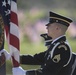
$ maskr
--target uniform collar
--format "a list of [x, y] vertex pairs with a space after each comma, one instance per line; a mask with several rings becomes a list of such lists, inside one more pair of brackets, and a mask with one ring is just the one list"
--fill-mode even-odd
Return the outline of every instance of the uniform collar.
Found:
[[62, 41], [66, 41], [66, 36], [64, 35], [61, 36], [52, 41], [52, 44], [58, 42], [62, 40]]

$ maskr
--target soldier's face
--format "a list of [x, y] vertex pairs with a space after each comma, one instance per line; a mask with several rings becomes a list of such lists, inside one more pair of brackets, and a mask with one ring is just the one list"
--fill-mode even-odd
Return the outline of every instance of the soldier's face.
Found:
[[56, 27], [55, 23], [51, 23], [53, 24], [49, 24], [47, 27], [47, 29], [48, 35], [52, 37], [55, 36], [55, 35], [57, 31], [57, 25]]

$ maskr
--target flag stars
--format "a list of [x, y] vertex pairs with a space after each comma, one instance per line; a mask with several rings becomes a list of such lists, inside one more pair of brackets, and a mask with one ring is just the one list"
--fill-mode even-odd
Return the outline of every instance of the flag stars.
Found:
[[8, 4], [10, 5], [10, 0], [8, 0]]
[[2, 6], [5, 6], [6, 8], [6, 4], [5, 0], [4, 1], [3, 3], [2, 1]]
[[7, 1], [9, 2], [6, 2], [5, 0], [1, 3], [3, 4], [1, 5], [6, 7], [7, 3], [9, 6], [11, 4], [10, 1], [10, 0]]
[[10, 10], [8, 9], [6, 12], [5, 10], [6, 16], [10, 14]]

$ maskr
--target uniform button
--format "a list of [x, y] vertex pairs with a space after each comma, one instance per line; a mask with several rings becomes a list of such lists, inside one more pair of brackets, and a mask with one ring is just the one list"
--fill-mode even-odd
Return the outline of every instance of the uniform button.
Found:
[[44, 64], [45, 66], [47, 65], [45, 64]]

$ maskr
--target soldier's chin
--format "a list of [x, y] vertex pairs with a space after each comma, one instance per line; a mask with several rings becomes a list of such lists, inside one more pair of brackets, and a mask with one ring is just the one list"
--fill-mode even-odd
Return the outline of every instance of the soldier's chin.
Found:
[[47, 35], [50, 37], [52, 37], [51, 34], [48, 33]]

